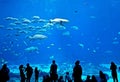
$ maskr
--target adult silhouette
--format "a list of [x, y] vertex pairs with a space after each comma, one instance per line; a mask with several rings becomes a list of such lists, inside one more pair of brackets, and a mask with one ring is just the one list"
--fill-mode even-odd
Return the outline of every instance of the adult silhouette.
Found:
[[26, 70], [25, 68], [27, 78], [27, 82], [30, 82], [31, 77], [33, 73], [33, 69], [32, 68], [29, 64], [28, 62], [27, 65]]
[[73, 74], [74, 82], [82, 82], [82, 77], [81, 79], [82, 73], [82, 68], [80, 64], [80, 61], [78, 59], [75, 63], [75, 65], [73, 69]]
[[111, 62], [111, 64], [110, 69], [112, 74], [113, 82], [118, 82], [117, 71], [116, 72], [117, 68], [117, 67], [115, 63], [113, 62]]
[[38, 68], [36, 66], [34, 71], [35, 73], [35, 82], [38, 82], [39, 72]]
[[20, 82], [25, 82], [26, 77], [25, 79], [25, 73], [24, 75], [25, 70], [23, 66], [24, 65], [20, 65], [19, 68], [21, 80]]
[[6, 82], [10, 79], [9, 74], [10, 71], [8, 67], [7, 68], [7, 64], [4, 64], [1, 69], [0, 72], [0, 82]]
[[50, 74], [51, 82], [56, 82], [58, 78], [57, 71], [57, 65], [55, 61], [56, 60], [53, 60], [51, 65], [50, 68]]

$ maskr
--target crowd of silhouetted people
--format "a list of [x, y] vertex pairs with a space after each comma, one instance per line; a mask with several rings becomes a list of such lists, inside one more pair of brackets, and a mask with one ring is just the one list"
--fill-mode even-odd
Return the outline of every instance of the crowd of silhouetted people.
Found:
[[[97, 79], [95, 76], [96, 75], [89, 76], [91, 75], [87, 75], [86, 78], [86, 79], [87, 80], [83, 81], [82, 76], [82, 71], [83, 73], [82, 66], [80, 65], [80, 61], [78, 60], [76, 61], [74, 66], [73, 69], [72, 77], [71, 78], [69, 72], [66, 72], [65, 76], [59, 76], [57, 72], [58, 67], [55, 61], [56, 60], [53, 60], [51, 66], [50, 65], [50, 70], [49, 74], [43, 76], [42, 82], [98, 82]], [[31, 78], [34, 72], [35, 79], [35, 82], [39, 82], [39, 74], [40, 72], [36, 66], [34, 70], [33, 69], [28, 62], [26, 65], [26, 67], [25, 67], [22, 65], [19, 66], [20, 76], [20, 82], [30, 82]], [[0, 70], [0, 82], [6, 82], [10, 80], [10, 76], [9, 75], [10, 71], [8, 67], [7, 68], [7, 64], [4, 64]], [[111, 74], [111, 75], [113, 79], [113, 82], [118, 82], [117, 69], [117, 65], [113, 62], [112, 61], [110, 66]], [[107, 79], [106, 74], [104, 74], [100, 69], [99, 74], [100, 80], [99, 82], [107, 82]], [[119, 69], [120, 71], [120, 66]], [[31, 82], [33, 82], [32, 80]]]

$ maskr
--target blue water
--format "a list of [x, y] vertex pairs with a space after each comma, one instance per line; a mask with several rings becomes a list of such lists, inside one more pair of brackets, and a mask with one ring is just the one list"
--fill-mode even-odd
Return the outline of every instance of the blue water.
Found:
[[[0, 25], [3, 25], [4, 27], [0, 29], [0, 55], [1, 61], [8, 62], [8, 64], [16, 64], [27, 63], [27, 62], [35, 64], [41, 63], [46, 64], [46, 63], [50, 63], [52, 59], [54, 59], [59, 63], [72, 63], [76, 60], [78, 59], [85, 62], [90, 62], [94, 64], [105, 63], [110, 63], [111, 61], [115, 61], [116, 63], [120, 63], [120, 31], [120, 1], [118, 0], [96, 0], [98, 1], [90, 0], [0, 0]], [[29, 34], [21, 34], [17, 36], [16, 34], [16, 30], [7, 30], [6, 28], [10, 27], [9, 24], [10, 23], [14, 21], [8, 21], [4, 19], [7, 17], [14, 17], [19, 19], [26, 18], [30, 20], [32, 20], [33, 15], [34, 16], [38, 16], [43, 19], [50, 20], [48, 19], [61, 18], [68, 19], [69, 21], [70, 22], [64, 24], [65, 28], [67, 29], [62, 29], [56, 28], [56, 26], [50, 27], [54, 29], [50, 29], [46, 31], [48, 32], [45, 32], [41, 33], [47, 35], [48, 38], [43, 40], [38, 40], [32, 41], [26, 38], [26, 37], [31, 35], [36, 34], [34, 30]], [[30, 47], [33, 46], [38, 47], [38, 51], [28, 52], [24, 50], [29, 47]], [[65, 31], [70, 33], [70, 35], [64, 35]], [[77, 30], [72, 28], [74, 26], [78, 27], [78, 29]], [[37, 24], [37, 25], [38, 26], [42, 26], [41, 24]], [[35, 26], [36, 26], [35, 24], [29, 24]]]

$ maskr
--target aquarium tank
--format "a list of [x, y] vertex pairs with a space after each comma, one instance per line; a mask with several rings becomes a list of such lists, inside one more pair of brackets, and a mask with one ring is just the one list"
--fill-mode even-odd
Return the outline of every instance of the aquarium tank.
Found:
[[[104, 71], [109, 77], [109, 79], [112, 79], [111, 73], [110, 66], [111, 61], [115, 62], [118, 67], [120, 66], [120, 0], [0, 0], [0, 69], [3, 64], [7, 64], [11, 71], [10, 72], [14, 74], [19, 74], [19, 65], [22, 64], [26, 67], [27, 62], [34, 68], [36, 65], [42, 71], [49, 73], [50, 66], [53, 60], [55, 60], [58, 66], [58, 74], [65, 74], [66, 70], [70, 72], [72, 77], [73, 66], [74, 67], [75, 60], [79, 60], [81, 65], [83, 69], [83, 79], [87, 75], [93, 75], [91, 74], [99, 75], [99, 70]], [[12, 82], [14, 81], [9, 81]], [[111, 82], [113, 81], [108, 81]]]

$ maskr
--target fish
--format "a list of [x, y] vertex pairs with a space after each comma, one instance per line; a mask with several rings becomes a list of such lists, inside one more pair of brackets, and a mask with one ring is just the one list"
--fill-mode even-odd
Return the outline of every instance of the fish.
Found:
[[74, 26], [70, 27], [74, 30], [78, 30], [80, 28], [76, 26]]
[[16, 24], [14, 23], [10, 23], [9, 26], [16, 26]]
[[23, 21], [22, 22], [26, 24], [31, 23], [31, 21], [29, 19], [23, 18]]
[[58, 18], [53, 18], [55, 19], [50, 19], [50, 22], [53, 23], [58, 23], [63, 26], [64, 26], [63, 23], [68, 23], [70, 21], [68, 19]]
[[43, 25], [43, 28], [49, 28], [53, 26], [55, 24], [51, 23], [46, 23], [47, 24]]
[[61, 18], [56, 18], [54, 19], [50, 19], [50, 22], [57, 22], [55, 23], [60, 22], [69, 22], [69, 20]]
[[10, 17], [6, 17], [5, 20], [9, 20], [18, 21], [18, 18]]
[[38, 51], [38, 47], [33, 46], [25, 48], [25, 51], [31, 52]]
[[36, 34], [32, 36], [27, 37], [31, 40], [40, 39], [38, 40], [46, 39], [48, 37], [45, 35], [40, 34]]
[[7, 17], [4, 19], [8, 20], [12, 20], [14, 18], [12, 17]]
[[38, 22], [47, 22], [47, 20], [43, 19], [39, 19]]
[[5, 29], [9, 30], [13, 30], [13, 28], [9, 27]]
[[49, 59], [53, 60], [54, 58], [53, 54], [52, 56], [49, 57]]
[[82, 48], [84, 48], [84, 44], [80, 43], [77, 44]]
[[31, 18], [36, 19], [40, 19], [40, 17], [38, 16], [34, 16]]
[[56, 44], [52, 43], [49, 45], [53, 46]]
[[19, 21], [15, 21], [14, 24], [19, 25], [22, 23]]
[[65, 36], [70, 36], [70, 32], [68, 31], [64, 32], [61, 34]]

